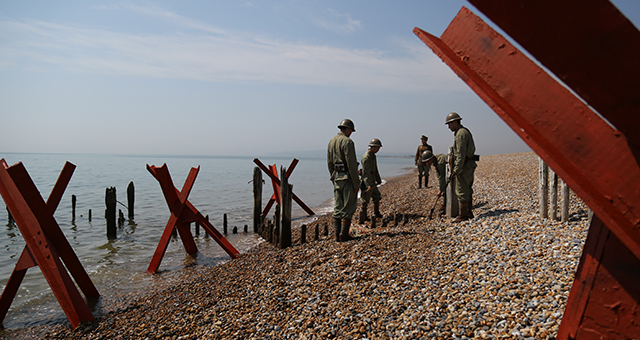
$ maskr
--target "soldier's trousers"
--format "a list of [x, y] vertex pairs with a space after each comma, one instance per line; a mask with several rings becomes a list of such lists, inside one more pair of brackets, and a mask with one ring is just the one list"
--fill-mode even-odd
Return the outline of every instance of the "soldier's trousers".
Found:
[[333, 182], [334, 186], [334, 197], [335, 201], [334, 206], [333, 218], [344, 220], [350, 220], [356, 211], [357, 203], [357, 194], [354, 192], [355, 188], [351, 180], [341, 180]]
[[420, 177], [425, 176], [429, 177], [429, 167], [425, 165], [418, 165], [418, 174]]
[[360, 197], [361, 202], [364, 206], [368, 205], [370, 199], [373, 199], [373, 202], [379, 202], [381, 199], [381, 194], [376, 184], [375, 186], [372, 186], [372, 190], [368, 192], [365, 190], [361, 192], [361, 199]]
[[457, 175], [455, 179], [455, 193], [457, 197], [460, 202], [469, 202], [473, 193], [473, 185], [475, 168], [468, 167], [470, 168], [463, 168], [462, 174]]

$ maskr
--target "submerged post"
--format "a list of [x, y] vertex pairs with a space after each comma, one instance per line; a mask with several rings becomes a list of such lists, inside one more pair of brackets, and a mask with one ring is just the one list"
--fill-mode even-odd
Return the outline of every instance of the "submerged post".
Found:
[[75, 221], [76, 213], [76, 202], [77, 200], [75, 195], [72, 195], [72, 221]]
[[282, 214], [282, 222], [280, 230], [280, 248], [283, 249], [291, 246], [291, 219], [292, 201], [292, 197], [293, 185], [288, 183], [288, 179], [286, 173], [286, 168], [281, 167], [281, 192]]
[[134, 184], [132, 180], [128, 185], [127, 189], [127, 193], [128, 211], [128, 216], [129, 220], [133, 220], [134, 216], [134, 207], [135, 193]]
[[550, 200], [549, 211], [549, 218], [552, 220], [556, 220], [557, 215], [558, 201], [558, 177], [553, 170], [550, 168], [548, 168], [549, 173], [548, 173], [550, 185], [549, 184], [550, 193], [549, 202]]
[[116, 187], [111, 187], [106, 189], [105, 199], [106, 209], [105, 213], [105, 217], [107, 221], [107, 235], [108, 239], [116, 239], [116, 200], [117, 202], [116, 193]]
[[258, 227], [261, 222], [262, 216], [262, 170], [258, 167], [254, 167], [253, 178], [253, 190], [254, 200], [253, 223], [253, 229], [254, 233], [258, 232]]

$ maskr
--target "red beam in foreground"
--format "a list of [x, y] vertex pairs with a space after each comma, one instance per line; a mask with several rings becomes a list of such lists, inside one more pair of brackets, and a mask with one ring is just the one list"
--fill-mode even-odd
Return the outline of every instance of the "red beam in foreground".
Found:
[[608, 0], [574, 0], [552, 1], [528, 0], [469, 0], [473, 4], [572, 89], [618, 129], [635, 147], [640, 148], [640, 94], [640, 31]]
[[[640, 154], [637, 148], [628, 142], [622, 133], [611, 126], [596, 113], [475, 15], [463, 7], [440, 39], [417, 28], [413, 31], [442, 59], [542, 158], [548, 163], [591, 208], [595, 214], [557, 339], [640, 338], [640, 292], [640, 229]], [[631, 118], [628, 123], [635, 129], [639, 127]], [[563, 31], [555, 31], [555, 35], [564, 35]], [[604, 46], [591, 46], [596, 50]]]

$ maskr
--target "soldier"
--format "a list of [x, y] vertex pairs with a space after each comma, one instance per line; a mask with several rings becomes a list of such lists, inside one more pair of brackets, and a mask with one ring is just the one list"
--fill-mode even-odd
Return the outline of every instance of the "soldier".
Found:
[[[447, 155], [441, 154], [437, 154], [435, 155], [429, 150], [423, 152], [421, 156], [423, 163], [425, 163], [427, 167], [434, 166], [438, 178], [439, 184], [439, 191], [437, 195], [438, 198], [446, 193], [446, 188], [447, 184], [446, 177], [446, 171]], [[446, 195], [439, 208], [440, 214], [443, 215], [445, 211], [445, 207]]]
[[349, 119], [343, 119], [338, 127], [341, 131], [329, 141], [327, 152], [327, 159], [328, 167], [334, 187], [334, 196], [335, 200], [333, 216], [333, 220], [336, 236], [336, 241], [341, 242], [347, 241], [351, 239], [349, 232], [352, 217], [355, 212], [357, 205], [357, 194], [359, 190], [358, 165], [356, 158], [355, 144], [349, 137], [355, 130], [354, 123]]
[[424, 185], [426, 189], [428, 187], [429, 171], [430, 168], [423, 163], [421, 159], [423, 152], [428, 150], [433, 152], [432, 146], [427, 143], [428, 137], [422, 134], [421, 139], [422, 145], [418, 146], [414, 161], [416, 166], [418, 166], [418, 188], [422, 188], [422, 177], [425, 176], [425, 181]]
[[473, 185], [475, 168], [477, 167], [474, 157], [475, 149], [475, 144], [471, 132], [465, 127], [460, 124], [462, 119], [457, 112], [451, 112], [446, 117], [445, 123], [454, 134], [452, 176], [456, 176], [455, 187], [455, 193], [459, 202], [459, 214], [452, 222], [457, 223], [474, 217], [471, 210], [472, 206]]
[[367, 215], [367, 207], [370, 199], [373, 199], [374, 209], [374, 213], [377, 218], [383, 217], [379, 210], [379, 206], [381, 198], [381, 194], [377, 187], [377, 185], [381, 184], [381, 179], [377, 165], [376, 154], [382, 146], [381, 140], [373, 138], [368, 145], [370, 149], [362, 156], [361, 163], [362, 163], [361, 200], [362, 205], [358, 221], [359, 225], [370, 220]]

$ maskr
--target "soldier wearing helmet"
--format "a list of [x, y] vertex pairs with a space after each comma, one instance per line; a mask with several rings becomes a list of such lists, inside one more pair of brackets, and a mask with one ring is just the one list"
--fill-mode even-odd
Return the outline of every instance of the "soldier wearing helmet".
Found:
[[374, 213], [376, 217], [381, 218], [382, 216], [379, 210], [379, 206], [381, 198], [381, 194], [377, 186], [377, 185], [381, 184], [381, 178], [378, 170], [377, 163], [376, 154], [382, 146], [381, 140], [373, 138], [368, 145], [369, 149], [361, 158], [362, 169], [361, 188], [361, 204], [362, 202], [358, 223], [360, 224], [370, 220], [367, 215], [367, 208], [369, 202], [372, 198], [374, 206]]
[[333, 221], [336, 237], [336, 241], [343, 242], [351, 239], [349, 233], [351, 221], [357, 206], [357, 194], [359, 190], [358, 165], [356, 155], [354, 142], [348, 137], [355, 131], [355, 124], [349, 119], [344, 119], [338, 126], [340, 132], [329, 141], [327, 152], [327, 158], [328, 168], [334, 188], [334, 195], [335, 201], [333, 215]]
[[477, 166], [474, 159], [475, 145], [471, 132], [465, 127], [461, 123], [462, 118], [455, 112], [450, 112], [446, 118], [445, 123], [454, 134], [452, 174], [456, 178], [455, 185], [455, 191], [459, 204], [459, 214], [452, 222], [460, 222], [474, 217], [472, 211], [472, 202], [474, 175], [475, 169]]
[[[439, 191], [436, 197], [439, 197], [445, 194], [447, 185], [446, 180], [446, 171], [447, 155], [441, 154], [437, 154], [435, 155], [429, 150], [422, 152], [421, 158], [422, 162], [428, 167], [433, 166], [436, 172], [438, 178], [439, 186]], [[445, 210], [445, 206], [444, 201], [446, 201], [446, 195], [445, 198], [441, 204], [439, 208], [440, 214], [444, 214]]]
[[415, 164], [418, 168], [418, 188], [420, 189], [422, 186], [422, 177], [425, 177], [424, 186], [426, 188], [428, 187], [429, 175], [429, 171], [430, 167], [424, 164], [422, 160], [421, 161], [421, 156], [424, 152], [428, 150], [432, 152], [434, 151], [431, 145], [427, 144], [428, 137], [422, 134], [421, 139], [422, 144], [418, 146], [415, 156], [415, 161], [414, 159]]

